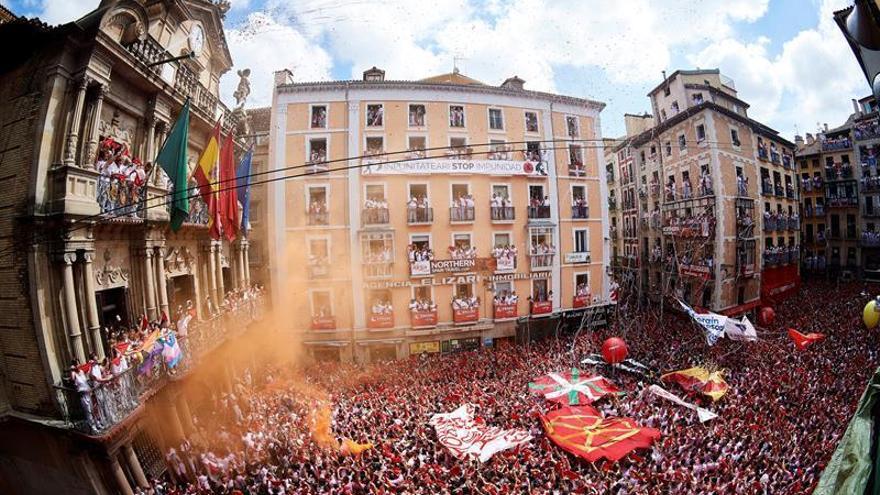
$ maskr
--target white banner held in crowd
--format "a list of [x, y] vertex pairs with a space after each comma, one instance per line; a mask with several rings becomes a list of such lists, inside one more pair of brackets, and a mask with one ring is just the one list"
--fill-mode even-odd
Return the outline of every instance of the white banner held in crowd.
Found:
[[457, 459], [464, 459], [468, 457], [476, 457], [482, 462], [489, 460], [495, 453], [512, 448], [530, 441], [533, 437], [525, 430], [503, 430], [499, 428], [478, 424], [474, 420], [474, 406], [470, 404], [464, 404], [454, 411], [449, 413], [436, 414], [431, 417], [430, 424], [435, 428], [439, 442], [453, 454]]
[[717, 414], [713, 413], [713, 412], [685, 401], [661, 387], [657, 385], [651, 385], [648, 390], [654, 394], [689, 409], [696, 411], [700, 422], [705, 422], [717, 418]]
[[738, 321], [732, 318], [729, 318], [725, 327], [725, 335], [732, 340], [741, 341], [757, 341], [758, 339], [755, 328], [745, 315], [742, 320]]
[[706, 339], [709, 346], [714, 345], [719, 338], [724, 335], [725, 325], [729, 317], [713, 313], [699, 314], [681, 300], [677, 299], [679, 303], [692, 319], [702, 326], [706, 331]]

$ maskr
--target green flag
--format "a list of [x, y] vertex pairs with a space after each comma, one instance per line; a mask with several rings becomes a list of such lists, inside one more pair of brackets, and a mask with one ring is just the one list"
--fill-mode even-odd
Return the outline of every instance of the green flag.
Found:
[[190, 101], [188, 97], [171, 131], [165, 141], [157, 157], [156, 161], [168, 176], [173, 185], [171, 216], [170, 224], [172, 231], [177, 231], [189, 215], [189, 204], [187, 188], [188, 183], [187, 152]]

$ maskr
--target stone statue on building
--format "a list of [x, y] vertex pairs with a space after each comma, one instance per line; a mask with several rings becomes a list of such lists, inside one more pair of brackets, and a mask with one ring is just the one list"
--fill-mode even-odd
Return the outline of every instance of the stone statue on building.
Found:
[[240, 78], [237, 88], [233, 94], [233, 96], [236, 100], [236, 107], [242, 108], [250, 93], [250, 85], [249, 81], [250, 69], [245, 69], [237, 71], [237, 73]]

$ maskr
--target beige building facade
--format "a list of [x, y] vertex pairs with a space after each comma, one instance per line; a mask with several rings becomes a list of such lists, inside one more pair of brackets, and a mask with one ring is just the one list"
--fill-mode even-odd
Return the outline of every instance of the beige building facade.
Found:
[[608, 230], [607, 191], [598, 116], [604, 105], [589, 100], [528, 91], [516, 76], [497, 86], [486, 85], [456, 72], [418, 81], [385, 81], [384, 72], [374, 68], [364, 73], [364, 80], [321, 83], [294, 83], [289, 72], [278, 73], [273, 103], [269, 159], [275, 169], [287, 169], [293, 178], [270, 185], [267, 195], [269, 251], [276, 304], [302, 303], [304, 309], [291, 317], [290, 328], [315, 359], [372, 361], [428, 352], [444, 352], [512, 339], [518, 317], [545, 318], [568, 310], [607, 303]]

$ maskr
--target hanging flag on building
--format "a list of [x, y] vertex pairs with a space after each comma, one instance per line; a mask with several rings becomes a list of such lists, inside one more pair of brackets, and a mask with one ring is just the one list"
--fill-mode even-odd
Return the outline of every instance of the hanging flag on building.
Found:
[[619, 390], [612, 382], [601, 376], [584, 375], [578, 368], [573, 368], [569, 371], [549, 374], [536, 379], [528, 385], [529, 390], [544, 397], [547, 401], [567, 405], [577, 405], [590, 404], [608, 394], [620, 394]]
[[803, 334], [792, 328], [788, 328], [788, 334], [798, 350], [804, 350], [815, 342], [823, 340], [826, 336], [822, 333], [813, 333]]
[[483, 462], [488, 461], [495, 453], [519, 446], [531, 440], [532, 436], [525, 430], [518, 430], [514, 429], [506, 430], [477, 423], [474, 418], [474, 406], [470, 404], [464, 404], [454, 411], [449, 413], [436, 414], [431, 417], [430, 423], [435, 429], [439, 441], [455, 458], [462, 459], [473, 457]]
[[711, 398], [713, 402], [718, 400], [727, 393], [729, 387], [727, 383], [724, 379], [721, 371], [710, 371], [702, 367], [694, 367], [686, 369], [675, 371], [662, 375], [660, 379], [671, 381], [678, 384], [683, 389], [690, 392], [696, 392], [707, 396]]
[[173, 187], [170, 217], [170, 226], [173, 232], [179, 230], [183, 223], [188, 217], [189, 213], [187, 155], [190, 103], [188, 97], [177, 119], [163, 145], [156, 159], [156, 163], [161, 167], [171, 182]]
[[236, 238], [239, 226], [238, 207], [236, 183], [236, 175], [234, 161], [234, 153], [235, 145], [231, 131], [225, 138], [220, 153], [220, 175], [219, 194], [220, 206], [219, 208], [223, 235], [231, 242]]
[[241, 222], [240, 227], [244, 236], [250, 228], [249, 221], [250, 180], [252, 159], [253, 153], [253, 148], [250, 148], [243, 157], [235, 173], [239, 187], [237, 190], [238, 201], [241, 206]]
[[591, 462], [604, 458], [612, 462], [618, 461], [637, 449], [650, 447], [662, 434], [659, 430], [640, 426], [632, 419], [623, 417], [605, 418], [592, 406], [577, 406], [557, 409], [541, 417], [542, 423], [547, 435], [557, 446], [570, 453]]
[[197, 185], [199, 193], [206, 204], [210, 201], [211, 194], [216, 188], [216, 184], [214, 184], [214, 171], [219, 159], [220, 143], [220, 123], [218, 120], [211, 134], [208, 142], [199, 159], [198, 163], [193, 172], [193, 178]]
[[677, 298], [677, 300], [685, 312], [698, 324], [705, 330], [707, 343], [711, 346], [715, 344], [720, 337], [724, 335], [725, 327], [728, 317], [711, 312], [702, 314], [698, 313], [684, 302]]

